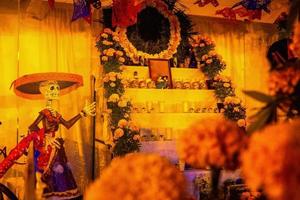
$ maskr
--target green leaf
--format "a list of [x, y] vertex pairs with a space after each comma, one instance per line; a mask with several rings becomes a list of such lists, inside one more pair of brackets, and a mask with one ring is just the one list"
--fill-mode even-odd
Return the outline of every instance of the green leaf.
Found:
[[258, 130], [262, 128], [272, 120], [272, 119], [276, 118], [276, 112], [277, 106], [276, 102], [271, 102], [264, 107], [256, 114], [254, 115], [257, 117], [255, 122], [254, 122], [248, 127], [247, 132], [249, 135]]
[[243, 91], [245, 94], [255, 99], [256, 100], [261, 101], [259, 102], [269, 103], [275, 100], [274, 99], [273, 97], [268, 95], [261, 92], [255, 91]]

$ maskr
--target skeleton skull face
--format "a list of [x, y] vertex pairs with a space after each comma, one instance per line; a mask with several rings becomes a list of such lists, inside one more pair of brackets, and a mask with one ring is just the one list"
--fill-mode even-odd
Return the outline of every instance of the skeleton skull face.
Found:
[[47, 100], [55, 100], [59, 99], [59, 95], [60, 87], [56, 81], [45, 81], [47, 82], [42, 82], [40, 85], [40, 90], [41, 92]]

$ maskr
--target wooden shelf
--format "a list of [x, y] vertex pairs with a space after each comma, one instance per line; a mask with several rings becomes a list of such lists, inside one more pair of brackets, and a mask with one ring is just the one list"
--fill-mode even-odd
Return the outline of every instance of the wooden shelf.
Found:
[[212, 102], [216, 103], [216, 100], [214, 94], [214, 90], [199, 90], [177, 89], [152, 89], [132, 88], [128, 88], [125, 90], [125, 94], [129, 96], [135, 102], [157, 101], [174, 102], [192, 101], [199, 102], [199, 101]]
[[209, 117], [217, 116], [221, 114], [219, 113], [131, 113], [131, 118], [138, 123], [140, 127], [151, 128], [156, 128], [163, 127], [175, 129], [184, 129], [188, 127], [193, 123], [198, 120]]
[[[204, 80], [205, 78], [204, 74], [198, 69], [194, 68], [171, 68], [172, 78], [175, 79], [189, 79], [187, 80], [199, 79]], [[133, 72], [136, 71], [138, 72], [138, 77], [143, 78], [149, 78], [149, 68], [146, 66], [124, 66], [123, 65], [124, 69], [123, 73], [125, 77], [133, 77]]]

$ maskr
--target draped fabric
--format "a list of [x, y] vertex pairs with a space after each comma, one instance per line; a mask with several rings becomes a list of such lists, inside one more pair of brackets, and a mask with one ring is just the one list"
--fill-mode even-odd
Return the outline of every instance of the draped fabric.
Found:
[[[49, 7], [46, 2], [42, 2], [40, 7], [32, 13], [42, 13], [41, 15], [32, 17], [27, 14], [31, 7], [21, 7], [21, 12], [18, 12], [17, 0], [7, 1], [8, 5], [4, 5], [0, 3], [0, 63], [1, 69], [0, 92], [0, 121], [3, 123], [0, 126], [0, 147], [7, 146], [8, 151], [16, 145], [18, 132], [20, 141], [22, 135], [26, 135], [29, 126], [39, 114], [37, 113], [45, 107], [45, 101], [39, 100], [28, 100], [17, 97], [10, 88], [11, 82], [22, 75], [41, 72], [66, 72], [79, 74], [84, 77], [84, 86], [69, 94], [62, 96], [55, 105], [58, 111], [63, 115], [66, 120], [79, 113], [86, 101], [91, 102], [90, 78], [92, 70], [92, 66], [97, 67], [93, 61], [92, 56], [94, 49], [94, 39], [92, 35], [91, 26], [83, 20], [79, 20], [71, 23], [72, 13], [72, 5], [55, 4], [55, 9], [49, 11]], [[77, 182], [82, 191], [87, 184], [91, 175], [91, 157], [92, 143], [91, 139], [92, 133], [91, 122], [91, 118], [87, 117], [76, 123], [72, 128], [68, 130], [61, 126], [59, 130], [58, 136], [65, 138], [65, 144], [67, 155]], [[13, 169], [9, 170], [7, 177], [16, 176], [21, 176], [25, 166], [15, 165]], [[25, 162], [27, 158], [25, 156], [18, 161]]]
[[115, 28], [115, 26], [123, 27], [127, 27], [136, 23], [137, 21], [137, 15], [141, 8], [141, 5], [137, 3], [140, 1], [134, 0], [113, 0], [113, 5], [112, 9], [113, 11], [112, 20], [112, 24]]
[[275, 26], [271, 24], [257, 23], [252, 23], [230, 20], [205, 17], [193, 16], [192, 20], [195, 25], [195, 31], [208, 36], [211, 37], [216, 44], [216, 50], [223, 58], [227, 64], [226, 69], [223, 74], [231, 77], [237, 89], [237, 94], [241, 97], [247, 108], [247, 117], [251, 116], [262, 104], [244, 95], [242, 91], [245, 90], [255, 90], [267, 93], [268, 91], [267, 83], [268, 79], [268, 72], [270, 67], [266, 57], [268, 48], [273, 42], [277, 40], [277, 31]]

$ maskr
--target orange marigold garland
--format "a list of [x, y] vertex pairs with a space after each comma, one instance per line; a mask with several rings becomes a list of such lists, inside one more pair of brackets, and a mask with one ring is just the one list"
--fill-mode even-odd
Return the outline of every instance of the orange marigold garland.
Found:
[[109, 127], [112, 133], [113, 137], [113, 141], [109, 141], [109, 143], [113, 142], [113, 154], [116, 156], [122, 156], [128, 153], [133, 152], [139, 151], [140, 144], [139, 135], [139, 129], [135, 127], [133, 128], [124, 123], [130, 120], [131, 103], [129, 98], [124, 95], [124, 80], [122, 74], [122, 69], [121, 65], [127, 60], [129, 59], [125, 54], [124, 50], [119, 44], [120, 39], [118, 34], [110, 29], [105, 28], [102, 33], [101, 33], [97, 42], [97, 46], [100, 52], [100, 58], [103, 65], [104, 75], [102, 79], [104, 88], [105, 89], [106, 105], [107, 109], [106, 110], [109, 117]]
[[168, 44], [168, 48], [157, 54], [151, 54], [147, 53], [137, 50], [135, 46], [128, 40], [126, 33], [127, 29], [118, 27], [116, 31], [117, 32], [119, 33], [120, 40], [120, 44], [123, 48], [126, 53], [127, 56], [131, 58], [131, 60], [135, 63], [139, 63], [139, 57], [142, 57], [147, 59], [150, 58], [157, 58], [170, 59], [177, 51], [177, 47], [179, 46], [181, 39], [180, 31], [181, 31], [180, 27], [180, 23], [176, 15], [175, 15], [169, 10], [167, 5], [162, 1], [154, 0], [145, 0], [142, 5], [142, 9], [146, 7], [146, 6], [150, 6], [155, 8], [162, 14], [167, 18], [169, 19], [170, 23], [170, 39]]
[[109, 167], [104, 171], [100, 179], [93, 183], [87, 191], [85, 196], [85, 200], [134, 200], [184, 200], [186, 192], [185, 189], [185, 179], [178, 169], [167, 160], [157, 155], [149, 154], [142, 154], [129, 154], [124, 157], [114, 159]]
[[237, 105], [231, 104], [226, 105], [226, 98], [237, 98], [235, 93], [235, 89], [230, 78], [219, 75], [225, 69], [226, 65], [222, 59], [220, 55], [215, 52], [215, 43], [208, 37], [200, 35], [195, 35], [190, 39], [191, 47], [192, 45], [192, 50], [195, 56], [201, 71], [204, 73], [208, 79], [208, 86], [213, 87], [215, 95], [217, 99], [219, 108], [226, 118], [237, 122], [237, 124], [245, 129], [246, 125], [246, 109], [240, 101]]
[[300, 128], [300, 118], [290, 123], [281, 123], [269, 126], [263, 130], [253, 134], [249, 142], [249, 147], [242, 155], [242, 170], [247, 184], [253, 189], [264, 189], [265, 192], [270, 200], [296, 200], [300, 199], [300, 195], [299, 191], [300, 185], [300, 164], [299, 160], [300, 154], [300, 136], [299, 132]]

